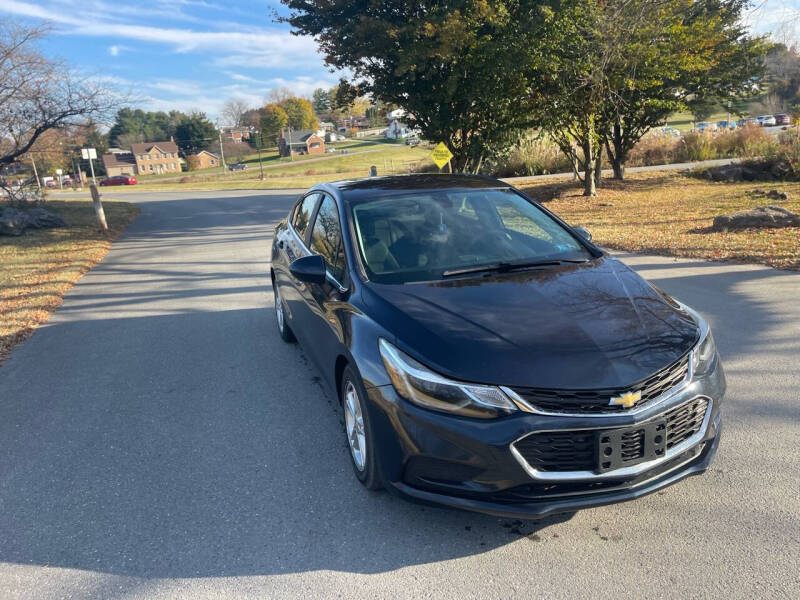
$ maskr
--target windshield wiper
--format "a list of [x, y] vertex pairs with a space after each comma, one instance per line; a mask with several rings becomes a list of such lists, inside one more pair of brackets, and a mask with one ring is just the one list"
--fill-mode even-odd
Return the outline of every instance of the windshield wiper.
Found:
[[557, 266], [564, 264], [578, 264], [588, 262], [588, 259], [559, 259], [555, 260], [549, 260], [510, 262], [503, 261], [495, 263], [486, 264], [446, 270], [442, 273], [442, 277], [449, 277], [472, 273], [485, 272], [506, 272], [519, 269], [538, 267]]

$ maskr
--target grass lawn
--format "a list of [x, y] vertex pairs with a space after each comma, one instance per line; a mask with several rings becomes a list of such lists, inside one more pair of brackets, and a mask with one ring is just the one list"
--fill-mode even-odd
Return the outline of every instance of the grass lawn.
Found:
[[[368, 176], [370, 166], [376, 166], [379, 174], [406, 173], [409, 168], [434, 167], [429, 148], [406, 146], [402, 143], [368, 141], [348, 141], [349, 154], [304, 155], [291, 161], [287, 158], [281, 158], [279, 163], [274, 155], [271, 162], [264, 161], [264, 180], [260, 179], [259, 163], [248, 160], [248, 170], [229, 172], [224, 175], [210, 170], [184, 174], [177, 179], [174, 175], [169, 182], [147, 177], [140, 178], [140, 183], [135, 186], [115, 188], [115, 192], [150, 190], [168, 190], [191, 189], [196, 190], [305, 188], [321, 182]], [[344, 148], [343, 144], [337, 144], [337, 149]]]
[[47, 201], [44, 206], [58, 214], [69, 224], [68, 228], [29, 230], [20, 237], [0, 237], [0, 362], [6, 357], [12, 346], [28, 337], [38, 325], [46, 321], [50, 313], [60, 305], [64, 294], [78, 278], [101, 260], [114, 240], [136, 216], [138, 209], [135, 205], [123, 202], [103, 202], [110, 231], [107, 235], [99, 231], [90, 199], [63, 201]]
[[[326, 144], [326, 148], [335, 148], [338, 153], [345, 149], [352, 154], [368, 151], [387, 149], [400, 146], [404, 147], [404, 140], [392, 140], [384, 138], [360, 138], [344, 140]], [[164, 183], [177, 183], [184, 178], [207, 178], [211, 176], [220, 177], [224, 172], [221, 166], [196, 171], [177, 173], [149, 174], [136, 175], [139, 183], [144, 185]], [[263, 149], [261, 153], [261, 165], [268, 170], [277, 169], [282, 171], [279, 165], [294, 165], [307, 161], [321, 158], [334, 159], [341, 154], [327, 153], [323, 155], [297, 155], [292, 158], [279, 156], [276, 146]], [[226, 164], [241, 162], [247, 165], [247, 171], [228, 172], [226, 176], [235, 179], [247, 179], [258, 178], [260, 174], [259, 158], [257, 151], [240, 156], [234, 156], [226, 155]]]
[[[573, 181], [545, 182], [521, 187], [571, 224], [585, 226], [590, 230], [596, 243], [609, 248], [674, 256], [768, 264], [776, 268], [800, 270], [800, 227], [776, 229], [757, 229], [725, 233], [709, 232], [714, 216], [767, 205], [777, 205], [800, 214], [800, 183], [715, 183], [678, 173], [653, 172], [630, 175], [628, 181], [621, 182], [605, 179], [597, 198], [585, 198]], [[777, 201], [753, 192], [758, 189], [767, 191], [775, 189], [789, 193], [789, 201]]]

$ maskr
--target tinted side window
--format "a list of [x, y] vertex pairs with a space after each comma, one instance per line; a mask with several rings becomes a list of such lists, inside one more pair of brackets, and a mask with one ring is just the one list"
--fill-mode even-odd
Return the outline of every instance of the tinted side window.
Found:
[[341, 231], [336, 203], [332, 198], [325, 196], [315, 220], [311, 236], [311, 251], [322, 256], [325, 260], [331, 274], [337, 281], [342, 282], [344, 274], [344, 268], [345, 264]]
[[305, 241], [305, 235], [313, 212], [320, 195], [318, 194], [311, 194], [304, 198], [297, 208], [294, 215], [292, 223], [299, 236]]

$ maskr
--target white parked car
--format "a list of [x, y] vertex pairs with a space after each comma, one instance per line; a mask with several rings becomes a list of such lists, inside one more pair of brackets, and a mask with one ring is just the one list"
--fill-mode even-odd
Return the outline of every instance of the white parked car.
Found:
[[775, 117], [771, 115], [763, 115], [758, 117], [758, 122], [762, 127], [771, 126], [775, 126], [777, 123]]

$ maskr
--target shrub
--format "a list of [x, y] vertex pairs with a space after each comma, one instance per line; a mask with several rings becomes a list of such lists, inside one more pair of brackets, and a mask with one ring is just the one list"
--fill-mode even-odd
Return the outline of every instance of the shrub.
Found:
[[738, 157], [749, 158], [768, 155], [772, 153], [776, 144], [775, 137], [760, 127], [753, 125], [747, 125], [731, 131], [723, 131], [713, 137], [713, 144], [720, 157]]
[[788, 130], [780, 134], [778, 139], [779, 143], [775, 149], [775, 156], [777, 160], [788, 168], [787, 178], [800, 179], [800, 129], [794, 129]]
[[200, 158], [196, 155], [188, 155], [186, 161], [187, 167], [189, 171], [194, 171], [200, 169]]
[[498, 177], [529, 176], [558, 172], [570, 171], [572, 167], [557, 145], [548, 138], [542, 137], [532, 137], [522, 139], [504, 156], [493, 161], [487, 168]]
[[651, 133], [644, 136], [636, 145], [631, 152], [626, 166], [638, 166], [659, 165], [668, 164], [685, 160], [685, 150], [681, 138], [669, 136], [658, 133]]
[[714, 145], [712, 132], [701, 132], [688, 132], [682, 137], [686, 158], [691, 161], [699, 161], [712, 159], [717, 157], [717, 152]]

